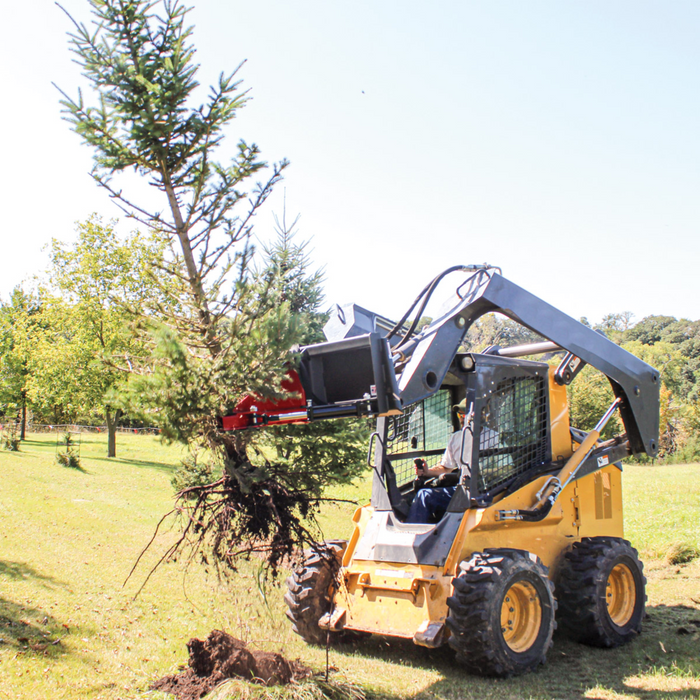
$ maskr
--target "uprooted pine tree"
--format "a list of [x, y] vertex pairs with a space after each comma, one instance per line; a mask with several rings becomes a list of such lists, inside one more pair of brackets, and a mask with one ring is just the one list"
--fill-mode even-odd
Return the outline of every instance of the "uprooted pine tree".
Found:
[[[249, 98], [238, 77], [242, 64], [200, 95], [188, 9], [179, 3], [144, 0], [89, 0], [94, 18], [88, 26], [71, 18], [70, 44], [88, 82], [94, 105], [61, 92], [65, 117], [94, 152], [92, 176], [129, 218], [170, 241], [165, 253], [152, 261], [151, 276], [159, 291], [132, 324], [152, 350], [146, 358], [114, 358], [132, 374], [123, 400], [131, 415], [141, 414], [158, 423], [165, 439], [187, 443], [196, 473], [212, 475], [208, 483], [185, 483], [176, 500], [175, 512], [181, 517], [181, 537], [164, 556], [200, 556], [224, 569], [235, 569], [240, 557], [256, 553], [268, 564], [267, 571], [274, 574], [280, 563], [306, 545], [318, 546], [313, 516], [327, 484], [353, 478], [362, 461], [364, 426], [354, 423], [278, 427], [264, 433], [253, 431], [223, 432], [219, 422], [245, 394], [281, 399], [292, 346], [318, 340], [321, 324], [321, 275], [310, 271], [305, 244], [294, 241], [293, 225], [277, 222], [277, 237], [259, 255], [252, 244], [252, 221], [287, 168], [287, 161], [267, 166], [256, 145], [240, 140], [228, 164], [214, 159], [224, 148], [225, 130]], [[161, 197], [163, 209], [152, 208], [153, 195], [139, 199], [143, 186], [133, 196], [123, 189], [123, 174], [132, 169]]]

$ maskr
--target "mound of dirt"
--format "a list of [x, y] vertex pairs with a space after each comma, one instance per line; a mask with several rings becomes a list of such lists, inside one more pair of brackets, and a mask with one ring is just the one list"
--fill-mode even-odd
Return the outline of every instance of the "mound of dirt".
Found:
[[189, 667], [178, 674], [163, 677], [152, 684], [151, 689], [171, 693], [181, 700], [198, 700], [223, 681], [230, 678], [239, 678], [268, 685], [284, 685], [310, 676], [312, 671], [297, 661], [290, 661], [280, 654], [249, 649], [244, 642], [220, 630], [213, 630], [204, 641], [192, 637], [187, 644], [189, 655]]

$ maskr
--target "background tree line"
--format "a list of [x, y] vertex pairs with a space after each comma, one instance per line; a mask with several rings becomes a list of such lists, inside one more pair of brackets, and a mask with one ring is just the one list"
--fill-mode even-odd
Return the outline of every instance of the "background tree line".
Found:
[[[28, 414], [36, 423], [104, 425], [109, 431], [108, 456], [116, 456], [116, 424], [157, 424], [159, 419], [139, 409], [134, 392], [125, 390], [132, 368], [151, 355], [153, 341], [139, 331], [144, 315], [158, 319], [159, 287], [153, 279], [163, 263], [167, 243], [163, 235], [132, 235], [120, 240], [114, 232], [114, 225], [94, 217], [78, 225], [78, 241], [71, 247], [52, 242], [49, 268], [30, 292], [17, 287], [7, 301], [0, 300], [0, 416], [17, 424], [22, 436]], [[653, 314], [635, 323], [631, 313], [610, 313], [592, 327], [656, 368], [661, 372], [660, 459], [678, 461], [700, 460], [700, 322]], [[280, 229], [277, 240], [264, 253], [256, 273], [264, 285], [280, 275], [286, 279], [276, 295], [292, 300], [294, 309], [307, 317], [309, 343], [322, 339], [322, 279], [318, 273], [309, 273], [303, 246]], [[586, 430], [593, 426], [613, 399], [609, 383], [600, 373], [587, 366], [569, 388], [572, 426]], [[490, 314], [479, 320], [469, 331], [465, 346], [478, 352], [491, 345], [510, 345], [538, 341], [537, 335], [505, 318]], [[182, 487], [212, 477], [211, 468], [194, 460], [176, 482]], [[330, 424], [302, 428], [315, 433], [334, 430]], [[619, 419], [607, 427], [606, 436], [622, 430]], [[285, 450], [287, 460], [294, 449], [291, 442]], [[300, 429], [286, 428], [287, 435]]]

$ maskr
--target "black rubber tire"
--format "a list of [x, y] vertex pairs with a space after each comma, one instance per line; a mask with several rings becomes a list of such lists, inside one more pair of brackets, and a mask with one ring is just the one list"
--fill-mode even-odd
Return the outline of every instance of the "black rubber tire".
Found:
[[643, 567], [636, 550], [624, 539], [608, 537], [585, 538], [566, 553], [557, 578], [556, 593], [559, 604], [559, 623], [570, 638], [585, 644], [600, 647], [616, 647], [631, 641], [640, 633], [645, 611], [646, 594]]
[[[306, 551], [303, 562], [286, 581], [287, 591], [284, 597], [287, 607], [286, 615], [291, 620], [294, 631], [308, 643], [325, 645], [327, 640], [327, 632], [318, 626], [320, 618], [331, 610], [331, 591], [334, 573], [327, 559], [312, 551]], [[334, 551], [337, 557], [341, 557], [347, 545], [346, 541], [328, 541], [324, 543]], [[330, 638], [335, 641], [340, 641], [340, 635], [333, 633]]]
[[[476, 553], [467, 561], [461, 563], [459, 575], [453, 579], [453, 595], [447, 598], [449, 612], [447, 623], [450, 631], [449, 644], [456, 652], [458, 661], [469, 672], [481, 675], [507, 677], [532, 671], [545, 662], [547, 652], [551, 646], [555, 623], [556, 602], [553, 595], [553, 584], [548, 578], [547, 569], [537, 557], [522, 550], [504, 549], [488, 549], [481, 553]], [[519, 597], [526, 591], [528, 598], [520, 608], [515, 623], [516, 633], [513, 637], [513, 626], [507, 628], [511, 620], [506, 620], [503, 627], [502, 615], [514, 610], [509, 600], [515, 590]], [[518, 638], [517, 629], [524, 629], [524, 633]]]

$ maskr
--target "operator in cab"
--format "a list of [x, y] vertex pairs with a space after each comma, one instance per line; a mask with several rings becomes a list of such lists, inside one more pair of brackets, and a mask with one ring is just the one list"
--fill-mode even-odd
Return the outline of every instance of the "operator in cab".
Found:
[[[453, 407], [457, 413], [460, 429], [452, 434], [439, 464], [428, 468], [424, 460], [417, 460], [415, 470], [418, 477], [432, 478], [454, 473], [456, 478], [450, 480], [453, 485], [421, 489], [416, 495], [412, 503], [405, 522], [410, 524], [427, 523], [431, 522], [435, 513], [445, 511], [456, 490], [460, 477], [460, 469], [462, 477], [470, 477], [469, 466], [461, 463], [461, 456], [463, 440], [471, 440], [471, 416], [467, 419], [467, 404], [465, 399]], [[465, 454], [471, 454], [470, 445], [465, 445]]]

